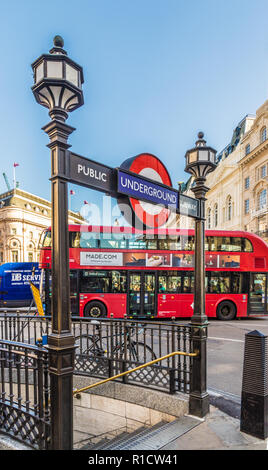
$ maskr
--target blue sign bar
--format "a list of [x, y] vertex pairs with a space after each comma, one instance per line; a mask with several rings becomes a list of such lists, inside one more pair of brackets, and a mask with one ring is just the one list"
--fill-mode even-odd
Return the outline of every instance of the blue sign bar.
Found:
[[163, 185], [158, 184], [148, 179], [140, 177], [118, 169], [118, 185], [117, 189], [119, 193], [127, 195], [136, 199], [145, 200], [152, 203], [156, 204], [160, 204], [170, 208], [176, 210], [178, 206], [178, 192]]

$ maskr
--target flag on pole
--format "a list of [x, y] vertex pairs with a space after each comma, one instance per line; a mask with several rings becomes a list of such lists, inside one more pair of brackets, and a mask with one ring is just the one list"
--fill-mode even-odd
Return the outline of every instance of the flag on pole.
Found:
[[87, 202], [89, 201], [84, 200], [84, 204], [89, 204], [87, 205], [91, 204]]
[[75, 195], [75, 191], [74, 190], [70, 190], [69, 205], [70, 210], [69, 208], [70, 212], [72, 210], [71, 207], [71, 196], [74, 195]]
[[15, 162], [13, 164], [13, 186], [14, 190], [15, 190], [17, 186], [16, 179], [15, 169], [18, 165], [19, 167], [19, 164]]

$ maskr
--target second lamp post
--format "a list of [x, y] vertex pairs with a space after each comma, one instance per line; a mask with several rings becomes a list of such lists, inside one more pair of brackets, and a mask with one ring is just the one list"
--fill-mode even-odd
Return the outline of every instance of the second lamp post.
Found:
[[199, 355], [193, 359], [193, 365], [191, 377], [189, 408], [190, 413], [203, 418], [209, 412], [209, 396], [207, 392], [207, 318], [205, 308], [205, 206], [206, 194], [209, 189], [205, 184], [207, 174], [215, 169], [216, 165], [216, 150], [210, 147], [206, 146], [206, 142], [203, 138], [204, 134], [199, 131], [198, 139], [194, 148], [185, 152], [186, 164], [185, 171], [194, 176], [194, 183], [191, 189], [199, 201], [200, 212], [199, 217], [195, 222], [195, 247], [194, 310], [191, 318], [193, 349], [199, 351]]

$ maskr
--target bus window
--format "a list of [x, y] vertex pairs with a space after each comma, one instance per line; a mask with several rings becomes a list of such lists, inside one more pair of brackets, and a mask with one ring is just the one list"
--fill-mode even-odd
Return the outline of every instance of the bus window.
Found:
[[128, 246], [130, 250], [137, 249], [146, 249], [146, 242], [143, 235], [133, 235], [132, 240], [131, 238], [128, 242]]
[[194, 276], [192, 275], [186, 275], [188, 276], [184, 276], [183, 283], [183, 288], [182, 292], [185, 293], [193, 293], [194, 291]]
[[127, 240], [125, 234], [120, 233], [116, 233], [110, 234], [105, 233], [101, 234], [100, 246], [101, 248], [110, 249], [126, 249], [127, 247]]
[[242, 277], [241, 273], [231, 273], [232, 281], [231, 285], [232, 287], [232, 293], [234, 294], [238, 294], [242, 292]]
[[51, 231], [47, 231], [45, 234], [43, 242], [43, 247], [51, 247]]
[[230, 251], [239, 251], [239, 253], [242, 249], [242, 239], [239, 237], [231, 237], [230, 245], [229, 250]]
[[126, 293], [126, 273], [124, 272], [116, 271], [112, 271], [112, 293]]
[[93, 293], [106, 293], [110, 291], [109, 284], [109, 272], [101, 271], [96, 272], [92, 271], [85, 271], [87, 270], [81, 272], [81, 292], [84, 293], [88, 292]]
[[167, 280], [166, 276], [159, 276], [159, 293], [163, 293], [167, 291]]
[[216, 294], [223, 293], [229, 293], [230, 291], [230, 277], [227, 273], [227, 275], [221, 275], [221, 273], [211, 273], [210, 284], [210, 293], [218, 293]]
[[79, 248], [80, 246], [80, 232], [70, 232], [69, 235], [69, 246], [72, 248]]
[[80, 232], [80, 234], [76, 234], [76, 235], [80, 235], [80, 242], [78, 246], [80, 246], [80, 248], [98, 248], [98, 244], [99, 240], [98, 239], [99, 235], [95, 233], [93, 238], [92, 233], [84, 232]]
[[205, 251], [217, 251], [236, 252], [240, 252], [242, 251], [247, 252], [251, 252], [253, 251], [251, 242], [248, 239], [240, 237], [225, 237], [211, 236], [207, 236], [205, 240]]
[[252, 244], [249, 239], [244, 238], [243, 240], [244, 244], [243, 249], [244, 252], [253, 252], [253, 249]]
[[172, 250], [181, 250], [181, 240], [180, 236], [170, 236], [169, 241], [169, 249]]
[[181, 291], [181, 276], [168, 276], [168, 286], [167, 288], [168, 292], [173, 293], [180, 293]]
[[194, 249], [195, 243], [194, 236], [183, 236], [181, 237], [182, 243], [182, 248], [180, 249], [188, 251], [193, 251]]
[[208, 251], [217, 251], [216, 239], [219, 237], [208, 236], [206, 237], [205, 238], [205, 250]]
[[152, 240], [148, 239], [150, 240], [146, 240], [146, 245], [147, 249], [152, 250], [158, 249], [157, 248], [157, 240]]
[[169, 248], [169, 240], [167, 239], [163, 240], [158, 240], [158, 249], [161, 250], [168, 250]]

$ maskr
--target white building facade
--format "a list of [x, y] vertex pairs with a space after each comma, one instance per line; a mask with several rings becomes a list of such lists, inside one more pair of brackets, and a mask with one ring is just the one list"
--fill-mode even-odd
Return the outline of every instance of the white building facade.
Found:
[[[41, 234], [47, 227], [51, 225], [51, 202], [20, 189], [14, 189], [0, 195], [0, 264], [11, 262], [38, 262], [40, 245], [39, 245]], [[80, 215], [69, 211], [69, 222], [75, 224], [81, 224], [84, 220]]]

